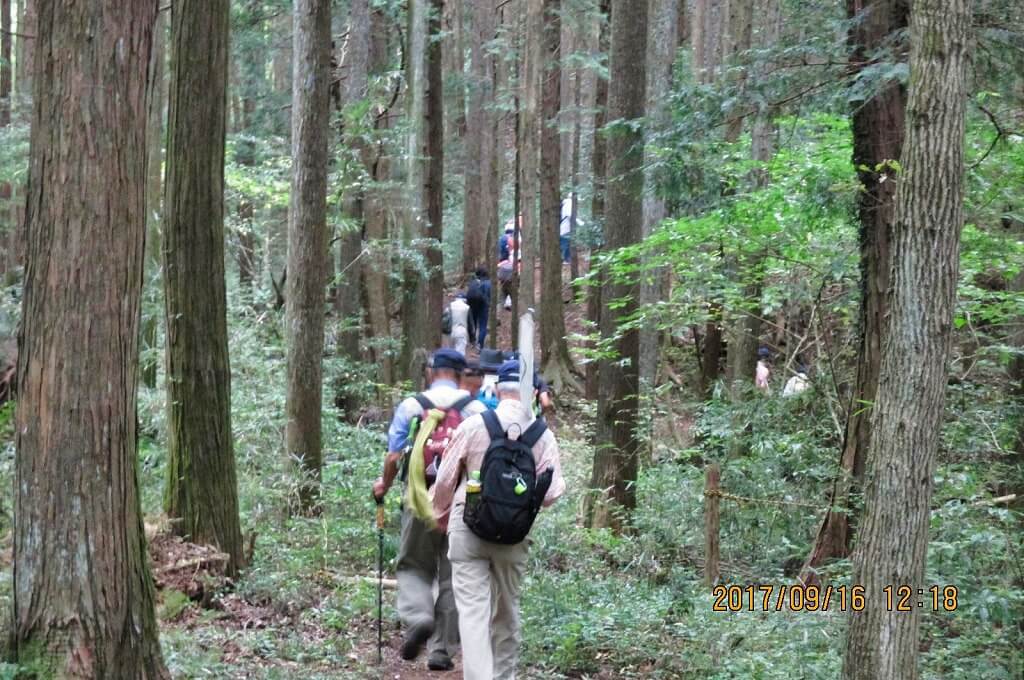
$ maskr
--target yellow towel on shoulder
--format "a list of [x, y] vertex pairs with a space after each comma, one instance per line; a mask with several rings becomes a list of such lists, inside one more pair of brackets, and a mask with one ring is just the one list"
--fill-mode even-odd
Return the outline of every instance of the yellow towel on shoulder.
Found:
[[437, 426], [445, 418], [445, 412], [438, 409], [430, 409], [420, 426], [411, 452], [409, 461], [405, 502], [414, 515], [433, 529], [437, 526], [427, 489], [426, 476], [426, 465], [423, 453], [425, 443]]

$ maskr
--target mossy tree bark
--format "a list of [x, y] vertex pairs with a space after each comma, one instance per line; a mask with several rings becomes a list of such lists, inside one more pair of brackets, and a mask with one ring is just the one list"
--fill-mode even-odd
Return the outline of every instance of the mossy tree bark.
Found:
[[882, 589], [889, 585], [908, 585], [914, 593], [924, 588], [934, 470], [944, 413], [948, 358], [958, 282], [960, 236], [963, 224], [965, 118], [971, 25], [971, 0], [913, 0], [910, 24], [910, 79], [905, 138], [895, 208], [891, 297], [882, 349], [879, 387], [872, 415], [872, 435], [867, 464], [864, 520], [854, 558], [854, 582], [863, 585], [867, 594], [865, 610], [851, 614], [843, 671], [843, 680], [915, 680], [918, 676], [920, 611], [915, 607], [909, 612], [888, 611]]
[[[883, 83], [869, 100], [853, 102], [853, 159], [863, 190], [858, 196], [861, 289], [859, 350], [856, 383], [848, 411], [839, 472], [832, 490], [831, 509], [825, 516], [804, 570], [804, 580], [810, 582], [817, 579], [814, 569], [830, 559], [847, 557], [851, 548], [853, 512], [858, 500], [865, 469], [865, 461], [871, 440], [871, 411], [878, 388], [884, 324], [889, 304], [890, 271], [892, 264], [891, 241], [895, 207], [896, 171], [892, 161], [898, 161], [902, 152], [907, 92], [904, 84], [894, 79]], [[848, 40], [852, 49], [850, 60], [852, 69], [864, 69], [872, 63], [872, 55], [887, 44], [894, 44], [908, 25], [910, 0], [874, 0], [862, 7], [858, 0], [849, 0], [847, 7], [849, 17], [854, 20]]]
[[299, 486], [301, 510], [312, 513], [318, 507], [322, 460], [322, 366], [324, 339], [327, 259], [329, 250], [326, 220], [327, 206], [327, 172], [330, 98], [331, 0], [297, 0], [294, 6], [293, 50], [292, 177], [288, 233], [286, 312], [287, 372], [286, 424], [285, 441], [288, 455], [297, 462], [303, 478]]
[[[595, 456], [590, 487], [592, 496], [588, 524], [593, 527], [621, 528], [627, 519], [624, 515], [635, 507], [639, 448], [637, 435], [639, 339], [637, 330], [618, 330], [619, 321], [636, 313], [640, 289], [636, 282], [613, 278], [610, 274], [605, 277], [602, 291], [603, 311], [600, 325], [602, 338], [612, 340], [615, 356], [601, 360]], [[643, 127], [639, 123], [645, 112], [647, 3], [628, 0], [612, 0], [610, 76], [607, 117], [612, 121], [629, 121], [630, 125], [620, 125], [607, 133], [608, 159], [607, 215], [604, 231], [604, 246], [611, 251], [634, 244], [641, 240], [643, 177]], [[613, 301], [622, 303], [613, 315], [608, 308]]]
[[229, 555], [228, 574], [236, 574], [243, 560], [231, 418], [231, 382], [227, 335], [224, 248], [224, 158], [227, 103], [229, 0], [177, 0], [171, 7], [171, 61], [162, 254], [164, 263], [168, 424], [168, 462], [164, 506], [169, 517], [181, 520], [176, 529], [195, 543], [211, 543]]
[[145, 232], [147, 124], [146, 83], [157, 4], [126, 0], [92, 3], [43, 0], [36, 5], [44, 31], [37, 40], [36, 63], [41, 67], [34, 92], [27, 215], [28, 252], [18, 367], [19, 398], [16, 433], [12, 656], [33, 677], [81, 679], [110, 678], [169, 679], [161, 657], [138, 489], [136, 393]]

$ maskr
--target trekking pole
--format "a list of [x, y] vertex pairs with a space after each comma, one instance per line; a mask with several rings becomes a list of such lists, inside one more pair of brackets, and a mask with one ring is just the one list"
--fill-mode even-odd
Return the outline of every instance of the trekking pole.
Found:
[[382, 665], [382, 655], [383, 637], [382, 633], [383, 603], [383, 558], [384, 538], [385, 510], [383, 498], [375, 498], [376, 504], [376, 522], [378, 533], [378, 613], [377, 622], [378, 644], [378, 666]]

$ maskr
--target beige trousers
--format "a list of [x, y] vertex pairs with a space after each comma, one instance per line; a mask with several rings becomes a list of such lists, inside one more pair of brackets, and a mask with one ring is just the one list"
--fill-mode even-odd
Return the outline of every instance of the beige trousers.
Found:
[[[458, 647], [458, 616], [452, 589], [452, 570], [447, 557], [448, 539], [444, 534], [430, 529], [407, 509], [403, 509], [401, 523], [401, 537], [397, 565], [397, 579], [398, 583], [397, 606], [399, 617], [406, 628], [424, 623], [433, 628], [433, 634], [427, 644], [428, 653], [440, 650], [454, 655]], [[438, 587], [436, 599], [434, 592], [435, 579]]]
[[491, 543], [478, 538], [463, 524], [461, 506], [457, 506], [452, 514], [449, 527], [449, 555], [452, 571], [452, 581], [459, 614], [459, 623], [465, 680], [515, 680], [520, 641], [519, 597], [528, 553], [526, 542], [510, 546]]

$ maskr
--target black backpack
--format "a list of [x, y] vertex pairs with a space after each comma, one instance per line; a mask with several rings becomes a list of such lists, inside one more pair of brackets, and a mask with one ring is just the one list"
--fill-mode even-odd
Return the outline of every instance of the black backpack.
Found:
[[[549, 468], [538, 477], [532, 449], [548, 428], [542, 419], [535, 420], [517, 440], [511, 440], [502, 428], [496, 414], [489, 410], [482, 413], [491, 441], [485, 455], [481, 471], [482, 491], [468, 495], [464, 513], [464, 520], [469, 529], [481, 539], [498, 544], [513, 545], [522, 542], [530, 531], [552, 481], [553, 470]], [[518, 487], [522, 493], [515, 493]]]
[[441, 323], [441, 330], [443, 335], [450, 335], [452, 332], [453, 319], [450, 307], [446, 307], [442, 314]]
[[467, 303], [473, 306], [485, 305], [487, 301], [483, 288], [481, 279], [474, 277], [469, 283], [467, 287], [466, 296]]

